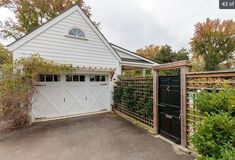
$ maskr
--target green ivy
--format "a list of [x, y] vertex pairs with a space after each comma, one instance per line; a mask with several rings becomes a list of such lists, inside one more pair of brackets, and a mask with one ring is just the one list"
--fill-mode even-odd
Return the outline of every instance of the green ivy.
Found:
[[153, 117], [153, 108], [152, 89], [152, 81], [146, 80], [147, 81], [141, 85], [143, 86], [139, 86], [141, 91], [141, 89], [143, 89], [148, 90], [142, 94], [138, 94], [137, 91], [139, 89], [135, 88], [134, 80], [130, 83], [128, 85], [124, 83], [123, 82], [122, 78], [120, 78], [116, 83], [116, 85], [114, 89], [113, 98], [115, 106], [125, 106], [126, 109], [139, 115], [140, 117], [152, 119]]
[[135, 93], [134, 91], [134, 87], [133, 89], [129, 84], [127, 87], [126, 85], [123, 91], [123, 97], [124, 103], [128, 110], [129, 109], [131, 111], [135, 112], [137, 109], [137, 104], [136, 106], [137, 98], [138, 98]]
[[117, 85], [118, 86], [114, 87], [114, 91], [113, 96], [114, 104], [117, 105], [121, 104], [123, 96], [123, 88], [118, 80]]

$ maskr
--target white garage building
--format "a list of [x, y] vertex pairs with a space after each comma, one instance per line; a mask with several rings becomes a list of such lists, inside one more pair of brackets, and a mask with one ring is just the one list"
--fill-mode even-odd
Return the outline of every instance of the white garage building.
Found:
[[123, 70], [138, 70], [150, 68], [155, 64], [151, 61], [139, 56], [134, 53], [115, 45], [109, 43], [99, 30], [96, 28], [92, 22], [77, 5], [71, 8], [22, 38], [8, 46], [8, 48], [13, 54], [14, 59], [24, 56], [29, 56], [36, 53], [40, 54], [41, 57], [61, 63], [71, 64], [77, 68], [77, 72], [72, 75], [40, 75], [39, 80], [39, 84], [37, 87], [37, 94], [33, 100], [32, 113], [33, 120], [42, 119], [58, 118], [62, 117], [75, 116], [83, 114], [106, 112], [111, 110], [113, 81], [118, 78], [116, 77], [122, 74]]

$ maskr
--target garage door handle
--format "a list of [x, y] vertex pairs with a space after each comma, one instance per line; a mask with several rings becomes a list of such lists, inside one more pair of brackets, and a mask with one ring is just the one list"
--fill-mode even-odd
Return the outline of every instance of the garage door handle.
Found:
[[46, 84], [42, 85], [44, 84], [41, 85], [39, 84], [34, 86], [46, 86]]
[[64, 101], [65, 103], [65, 99], [64, 97]]
[[89, 98], [85, 97], [85, 101], [86, 100]]

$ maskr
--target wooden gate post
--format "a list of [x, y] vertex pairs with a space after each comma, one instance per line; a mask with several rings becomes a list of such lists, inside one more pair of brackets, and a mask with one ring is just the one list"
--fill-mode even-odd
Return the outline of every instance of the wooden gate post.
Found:
[[181, 145], [185, 147], [187, 146], [187, 119], [186, 121], [187, 117], [187, 90], [186, 92], [187, 88], [186, 75], [187, 74], [189, 70], [188, 66], [183, 66], [183, 68], [182, 66], [180, 70], [181, 76]]
[[158, 99], [157, 96], [158, 98], [158, 93], [159, 77], [159, 72], [157, 70], [153, 70], [153, 124], [154, 134], [158, 134]]

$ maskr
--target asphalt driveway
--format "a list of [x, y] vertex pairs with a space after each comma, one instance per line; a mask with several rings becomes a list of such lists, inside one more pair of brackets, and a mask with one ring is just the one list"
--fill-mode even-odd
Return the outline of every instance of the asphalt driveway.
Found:
[[153, 137], [145, 131], [126, 121], [112, 114], [102, 114], [100, 115], [91, 116], [55, 121], [47, 122], [36, 124], [30, 128], [19, 131], [9, 135], [0, 135], [0, 150], [1, 160], [191, 160], [194, 158], [188, 155], [175, 151], [171, 145], [164, 141]]

